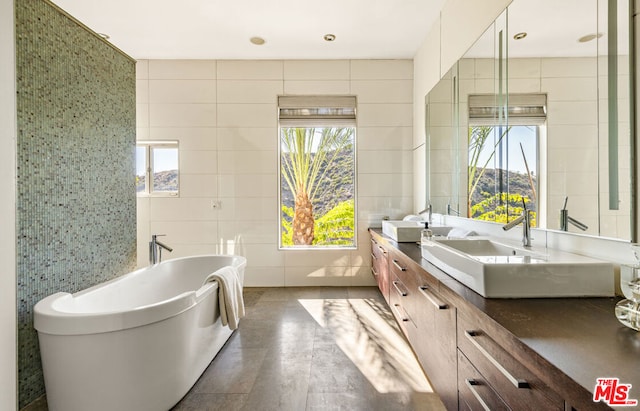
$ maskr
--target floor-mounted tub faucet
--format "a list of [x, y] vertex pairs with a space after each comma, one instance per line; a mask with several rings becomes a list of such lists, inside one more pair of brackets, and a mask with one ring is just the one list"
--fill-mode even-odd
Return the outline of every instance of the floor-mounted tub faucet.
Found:
[[157, 237], [161, 236], [165, 236], [164, 234], [160, 235], [154, 234], [149, 244], [149, 262], [151, 266], [157, 263], [161, 262], [162, 256], [162, 249], [169, 251], [167, 252], [171, 252], [174, 250], [172, 248], [166, 245], [159, 241], [157, 241]]
[[452, 215], [452, 213], [458, 216], [460, 216], [460, 212], [453, 208], [449, 202], [447, 205], [447, 215]]
[[507, 231], [519, 224], [522, 223], [523, 229], [523, 236], [522, 240], [523, 246], [527, 247], [531, 247], [531, 221], [530, 210], [527, 210], [526, 205], [523, 198], [523, 208], [522, 215], [502, 227], [506, 231]]

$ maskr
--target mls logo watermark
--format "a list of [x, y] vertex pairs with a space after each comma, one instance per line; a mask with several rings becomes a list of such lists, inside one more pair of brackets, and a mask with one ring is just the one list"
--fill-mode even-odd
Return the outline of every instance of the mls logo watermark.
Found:
[[629, 393], [633, 385], [620, 383], [619, 378], [597, 378], [593, 399], [594, 402], [598, 402], [602, 401], [608, 405], [625, 406], [634, 406], [638, 405], [638, 399], [629, 399]]

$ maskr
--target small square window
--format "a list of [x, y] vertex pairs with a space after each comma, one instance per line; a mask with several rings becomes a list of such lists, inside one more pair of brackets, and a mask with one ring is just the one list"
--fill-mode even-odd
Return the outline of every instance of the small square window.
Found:
[[158, 141], [154, 142], [138, 142], [136, 149], [136, 190], [139, 196], [178, 196], [179, 190], [179, 161], [178, 142], [174, 141]]

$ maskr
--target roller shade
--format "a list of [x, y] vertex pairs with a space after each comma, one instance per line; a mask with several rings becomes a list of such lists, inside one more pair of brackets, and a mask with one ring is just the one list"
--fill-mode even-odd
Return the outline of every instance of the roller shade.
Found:
[[305, 126], [324, 125], [351, 126], [355, 125], [356, 115], [356, 96], [278, 96], [279, 121], [281, 126]]
[[[546, 119], [546, 94], [509, 94], [506, 118], [506, 125], [541, 125], [545, 123]], [[504, 108], [498, 105], [498, 96], [491, 94], [485, 95], [469, 95], [468, 105], [469, 125], [497, 125], [501, 123], [505, 124], [505, 114], [499, 111]]]

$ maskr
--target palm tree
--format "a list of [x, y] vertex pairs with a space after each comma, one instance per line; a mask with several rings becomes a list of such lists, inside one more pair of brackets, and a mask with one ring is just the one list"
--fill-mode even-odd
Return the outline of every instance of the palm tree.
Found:
[[492, 151], [482, 166], [479, 166], [480, 157], [485, 147], [486, 142], [493, 133], [496, 127], [488, 126], [471, 126], [469, 129], [469, 140], [468, 144], [469, 150], [469, 154], [467, 203], [468, 207], [467, 216], [472, 217], [472, 198], [474, 193], [486, 170], [488, 165], [495, 155], [497, 148], [509, 131], [510, 127], [505, 130], [495, 143]]
[[314, 225], [313, 204], [323, 192], [323, 184], [321, 184], [327, 173], [335, 165], [335, 161], [342, 150], [352, 144], [354, 128], [281, 128], [281, 146], [282, 150], [281, 163], [281, 169], [282, 175], [295, 199], [292, 226], [292, 239], [294, 245], [311, 245], [314, 239]]

